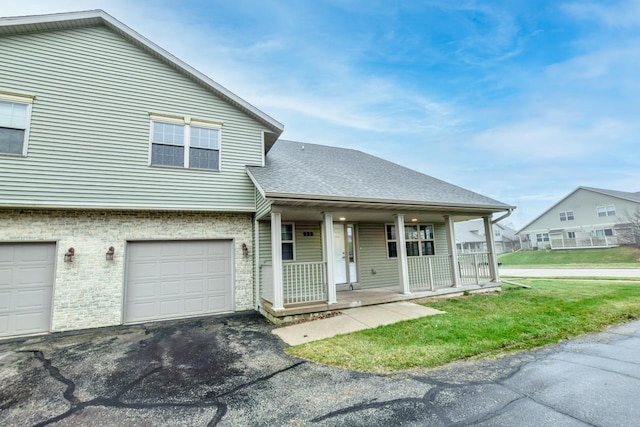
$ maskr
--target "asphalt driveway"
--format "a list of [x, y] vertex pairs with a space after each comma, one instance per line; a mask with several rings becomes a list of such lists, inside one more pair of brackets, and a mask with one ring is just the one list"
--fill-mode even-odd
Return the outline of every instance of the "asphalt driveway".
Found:
[[257, 315], [226, 317], [117, 328], [67, 336], [56, 336], [0, 345], [0, 425], [66, 425], [99, 426], [154, 425], [288, 426], [305, 425], [332, 426], [439, 426], [451, 425], [522, 426], [637, 425], [640, 414], [637, 393], [640, 388], [640, 322], [629, 323], [607, 331], [536, 351], [507, 356], [496, 360], [459, 362], [438, 370], [405, 372], [391, 376], [364, 374], [317, 365], [286, 355], [278, 338], [271, 334], [272, 327]]

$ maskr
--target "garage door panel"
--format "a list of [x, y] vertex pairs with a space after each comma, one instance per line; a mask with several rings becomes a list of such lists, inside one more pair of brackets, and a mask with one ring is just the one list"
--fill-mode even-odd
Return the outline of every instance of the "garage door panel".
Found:
[[198, 260], [194, 260], [186, 261], [184, 264], [185, 269], [184, 273], [187, 275], [201, 275], [205, 273], [206, 269], [205, 267], [207, 263], [205, 259], [200, 259]]
[[153, 262], [149, 261], [150, 262], [139, 262], [135, 269], [132, 273], [134, 274], [136, 280], [141, 280], [151, 278], [155, 278], [158, 274], [158, 263], [154, 261]]
[[201, 257], [203, 258], [207, 256], [208, 250], [207, 248], [210, 247], [209, 242], [189, 242], [192, 244], [186, 244], [184, 250], [184, 254], [188, 257]]
[[158, 266], [157, 273], [159, 277], [181, 277], [184, 273], [184, 267], [183, 262], [173, 259], [171, 260], [165, 260]]
[[222, 275], [224, 276], [212, 277], [207, 280], [207, 293], [218, 293], [225, 292], [226, 288], [226, 283], [231, 279], [227, 276]]
[[0, 312], [1, 312], [5, 310], [9, 310], [11, 305], [11, 298], [12, 294], [11, 292], [7, 290], [8, 291], [1, 291], [0, 294]]
[[166, 244], [159, 247], [159, 258], [165, 259], [168, 258], [183, 258], [185, 249], [183, 243], [176, 243], [174, 244]]
[[191, 314], [198, 314], [206, 312], [206, 299], [202, 297], [195, 298], [185, 299], [184, 304], [185, 302], [185, 312]]
[[0, 286], [7, 286], [7, 287], [11, 285], [13, 280], [13, 269], [11, 268], [0, 268]]
[[[129, 244], [127, 259], [127, 284], [125, 308], [125, 322], [134, 322], [166, 319], [233, 311], [232, 288], [232, 241], [165, 241], [163, 242], [134, 242]], [[154, 276], [142, 279], [142, 275], [138, 271], [149, 267], [153, 265]], [[152, 314], [150, 306], [143, 298], [151, 299], [155, 302]], [[212, 297], [217, 301], [214, 305], [209, 302]], [[138, 288], [145, 288], [145, 292], [139, 292]], [[142, 306], [137, 302], [146, 302]], [[149, 288], [154, 288], [153, 294]], [[213, 280], [215, 285], [209, 284]]]
[[174, 300], [170, 300], [160, 301], [159, 305], [160, 315], [168, 317], [175, 317], [179, 316], [183, 314], [183, 302], [180, 300]]
[[22, 313], [14, 317], [14, 332], [18, 335], [41, 332], [41, 325], [46, 322], [48, 323], [48, 314], [40, 312], [26, 312]]
[[30, 286], [33, 285], [46, 285], [46, 281], [45, 278], [48, 277], [48, 273], [50, 270], [49, 266], [33, 266], [29, 265], [20, 269], [20, 274], [15, 276], [17, 276], [15, 281], [22, 285]]
[[208, 306], [208, 310], [212, 311], [223, 310], [223, 306], [224, 308], [226, 304], [226, 296], [222, 295], [218, 295], [220, 296], [209, 296], [207, 300]]
[[55, 258], [55, 243], [12, 243], [0, 245], [0, 337], [30, 334], [49, 331], [50, 326]]
[[212, 259], [207, 262], [207, 269], [208, 273], [213, 274], [230, 274], [231, 270], [231, 265], [223, 259]]
[[0, 265], [6, 264], [11, 265], [14, 263], [15, 249], [14, 251], [13, 245], [0, 245]]
[[15, 296], [15, 309], [36, 309], [39, 307], [46, 306], [49, 302], [51, 298], [51, 292], [47, 289], [37, 289], [24, 290], [18, 291]]
[[182, 281], [163, 281], [159, 283], [159, 289], [160, 291], [158, 296], [165, 298], [171, 296], [180, 296], [182, 292]]
[[205, 294], [207, 290], [206, 282], [206, 278], [201, 278], [197, 279], [193, 279], [185, 280], [184, 285], [185, 285], [184, 290], [186, 295], [195, 294]]
[[152, 282], [137, 282], [137, 287], [129, 289], [131, 299], [138, 301], [138, 300], [142, 300], [145, 298], [154, 298], [156, 291], [156, 287], [155, 282], [151, 281]]

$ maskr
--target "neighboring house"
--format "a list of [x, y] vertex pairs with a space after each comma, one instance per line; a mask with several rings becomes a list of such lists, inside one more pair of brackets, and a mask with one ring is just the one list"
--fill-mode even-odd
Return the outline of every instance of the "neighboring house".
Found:
[[83, 12], [1, 19], [0, 24], [0, 235], [0, 337], [5, 337], [224, 313], [256, 309], [277, 317], [341, 307], [337, 289], [393, 287], [384, 295], [415, 297], [499, 285], [491, 232], [487, 237], [489, 252], [482, 255], [482, 265], [473, 265], [455, 250], [454, 221], [482, 217], [487, 228], [495, 212], [510, 213], [513, 207], [358, 151], [277, 140], [284, 126], [102, 11]]
[[616, 246], [620, 244], [628, 243], [627, 232], [629, 220], [640, 208], [640, 192], [627, 192], [586, 187], [579, 187], [573, 191], [520, 230], [517, 234], [524, 249], [544, 249], [599, 248]]
[[[457, 247], [459, 253], [475, 253], [487, 251], [486, 238], [483, 221], [479, 220], [469, 220], [471, 221], [455, 222], [455, 228]], [[509, 227], [495, 222], [492, 227], [495, 241], [495, 252], [499, 254], [513, 251], [517, 240], [515, 231]]]

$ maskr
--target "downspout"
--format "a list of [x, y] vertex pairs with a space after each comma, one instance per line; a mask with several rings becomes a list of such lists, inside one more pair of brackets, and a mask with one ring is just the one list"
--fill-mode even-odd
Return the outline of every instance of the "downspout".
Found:
[[495, 224], [500, 221], [508, 217], [512, 214], [513, 210], [511, 207], [505, 214], [496, 219], [491, 221], [492, 224]]

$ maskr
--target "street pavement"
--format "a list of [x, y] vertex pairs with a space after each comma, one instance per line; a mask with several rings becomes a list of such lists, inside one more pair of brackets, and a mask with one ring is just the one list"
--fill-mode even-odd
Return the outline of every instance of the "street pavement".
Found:
[[367, 374], [323, 366], [286, 355], [284, 343], [271, 333], [274, 327], [255, 314], [103, 329], [79, 334], [49, 336], [0, 344], [0, 426], [125, 426], [142, 425], [165, 426], [568, 426], [637, 426], [640, 419], [640, 320], [538, 350], [518, 353], [490, 360], [472, 360], [456, 362], [439, 369], [419, 369], [388, 375]]
[[510, 277], [528, 277], [532, 278], [541, 277], [607, 277], [640, 279], [640, 268], [501, 268], [498, 269], [501, 276]]

